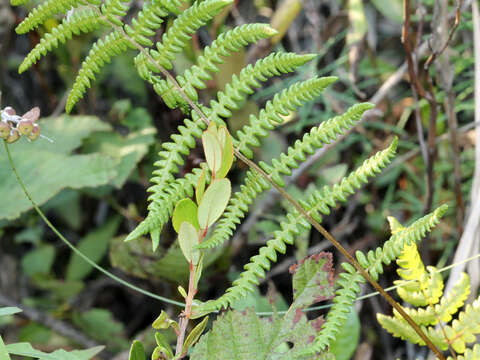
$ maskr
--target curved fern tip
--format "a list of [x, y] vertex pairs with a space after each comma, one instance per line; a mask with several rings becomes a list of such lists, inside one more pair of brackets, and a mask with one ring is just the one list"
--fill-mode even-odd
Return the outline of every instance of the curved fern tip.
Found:
[[279, 33], [278, 32], [278, 31], [272, 27], [268, 24], [265, 24], [264, 27], [264, 33], [270, 37], [272, 37]]
[[446, 204], [442, 204], [444, 205], [439, 206], [434, 212], [436, 216], [441, 217], [445, 214], [448, 209], [448, 205]]

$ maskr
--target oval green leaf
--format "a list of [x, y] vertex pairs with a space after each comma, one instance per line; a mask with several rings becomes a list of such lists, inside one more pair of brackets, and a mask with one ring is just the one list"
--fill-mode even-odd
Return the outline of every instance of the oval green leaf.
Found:
[[217, 138], [209, 131], [205, 131], [202, 135], [202, 142], [204, 150], [205, 156], [208, 166], [212, 173], [214, 176], [219, 169], [220, 169], [222, 161], [222, 153], [221, 146]]
[[196, 204], [189, 198], [186, 198], [179, 201], [176, 206], [173, 213], [172, 220], [172, 224], [174, 228], [177, 233], [179, 232], [180, 226], [184, 221], [188, 222], [193, 225], [197, 229], [199, 229], [199, 225], [197, 219], [197, 211], [198, 209]]
[[129, 360], [146, 360], [145, 352], [143, 344], [139, 341], [135, 340], [132, 344], [129, 355]]
[[194, 250], [194, 246], [198, 243], [198, 233], [196, 228], [190, 223], [185, 221], [180, 225], [179, 232], [179, 244], [183, 254], [188, 262], [192, 262], [193, 264], [197, 264], [199, 259], [200, 254], [200, 250]]
[[206, 229], [215, 223], [223, 213], [227, 205], [231, 195], [231, 185], [229, 180], [224, 178], [215, 180], [212, 182], [205, 192], [198, 209], [198, 221], [201, 229]]
[[229, 133], [225, 126], [219, 129], [219, 138], [221, 139], [222, 149], [222, 153], [221, 166], [219, 170], [216, 175], [216, 178], [224, 178], [227, 174], [231, 167], [233, 163], [234, 155], [234, 150], [232, 138]]

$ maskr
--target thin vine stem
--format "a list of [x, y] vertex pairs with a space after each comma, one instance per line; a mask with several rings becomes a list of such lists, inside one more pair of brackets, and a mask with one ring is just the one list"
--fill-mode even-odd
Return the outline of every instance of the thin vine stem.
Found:
[[185, 303], [180, 302], [158, 295], [136, 286], [120, 278], [97, 264], [73, 245], [70, 241], [65, 238], [49, 220], [33, 199], [28, 191], [17, 170], [10, 152], [9, 147], [5, 141], [3, 141], [9, 162], [16, 177], [18, 183], [35, 210], [46, 224], [72, 251], [90, 265], [115, 281], [135, 291], [145, 295], [163, 302], [177, 306], [184, 307]]

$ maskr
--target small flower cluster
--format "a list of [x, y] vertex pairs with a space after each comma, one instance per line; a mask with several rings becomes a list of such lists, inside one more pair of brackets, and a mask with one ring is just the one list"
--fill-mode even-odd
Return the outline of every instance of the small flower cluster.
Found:
[[26, 136], [29, 141], [35, 141], [40, 135], [40, 127], [36, 122], [40, 115], [40, 110], [38, 107], [34, 107], [22, 116], [17, 115], [15, 110], [11, 107], [7, 107], [0, 111], [0, 139], [4, 139], [8, 143], [13, 143], [19, 139], [22, 135]]

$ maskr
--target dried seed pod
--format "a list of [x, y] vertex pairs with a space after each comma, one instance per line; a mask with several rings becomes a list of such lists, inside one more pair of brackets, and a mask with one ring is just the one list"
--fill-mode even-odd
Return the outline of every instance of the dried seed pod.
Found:
[[34, 141], [40, 136], [40, 126], [36, 124], [33, 124], [33, 128], [31, 132], [27, 134], [26, 135], [29, 140]]
[[20, 137], [20, 136], [19, 132], [15, 129], [13, 129], [10, 134], [6, 139], [5, 141], [9, 144], [16, 142]]
[[31, 133], [33, 131], [34, 127], [34, 122], [30, 120], [22, 120], [18, 123], [17, 128], [21, 135], [27, 135]]
[[7, 139], [10, 134], [12, 129], [10, 124], [6, 122], [0, 121], [0, 138], [3, 139]]
[[22, 116], [22, 120], [30, 121], [33, 122], [37, 121], [40, 115], [40, 108], [38, 107], [34, 107]]
[[5, 107], [5, 109], [3, 111], [9, 115], [14, 116], [12, 115], [16, 115], [16, 112], [12, 107], [8, 106], [9, 107]]

